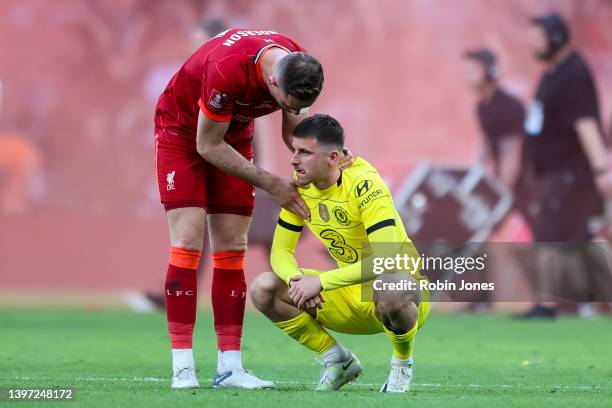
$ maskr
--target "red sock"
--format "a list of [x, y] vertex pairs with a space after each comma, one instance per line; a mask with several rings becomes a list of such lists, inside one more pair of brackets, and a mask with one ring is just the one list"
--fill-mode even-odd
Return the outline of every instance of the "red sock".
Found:
[[213, 253], [213, 259], [214, 265], [211, 297], [214, 315], [214, 323], [219, 351], [240, 350], [246, 297], [246, 284], [244, 274], [244, 261], [245, 251], [222, 251]]
[[193, 331], [196, 317], [197, 297], [197, 270], [201, 255], [201, 251], [190, 251], [179, 248], [173, 247], [170, 250], [170, 259], [167, 271], [165, 286], [165, 298], [169, 335], [170, 333], [171, 347], [174, 349], [187, 349], [192, 348]]

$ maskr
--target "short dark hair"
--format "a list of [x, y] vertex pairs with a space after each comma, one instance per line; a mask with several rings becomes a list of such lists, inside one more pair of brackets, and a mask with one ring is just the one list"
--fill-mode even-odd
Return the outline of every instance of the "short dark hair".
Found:
[[530, 24], [541, 27], [545, 31], [548, 41], [548, 51], [542, 57], [551, 57], [562, 47], [570, 42], [571, 38], [571, 34], [570, 29], [565, 19], [560, 15], [556, 13], [551, 13], [546, 15], [534, 17], [530, 20]]
[[320, 94], [322, 90], [324, 80], [323, 69], [321, 64], [316, 58], [309, 54], [301, 52], [293, 52], [283, 57], [279, 62], [277, 68], [279, 74], [278, 83], [282, 90], [291, 96], [303, 101], [314, 101]]
[[315, 137], [319, 144], [324, 145], [338, 147], [341, 151], [344, 147], [344, 130], [338, 121], [329, 115], [320, 114], [316, 114], [302, 120], [294, 129], [292, 135], [297, 138]]

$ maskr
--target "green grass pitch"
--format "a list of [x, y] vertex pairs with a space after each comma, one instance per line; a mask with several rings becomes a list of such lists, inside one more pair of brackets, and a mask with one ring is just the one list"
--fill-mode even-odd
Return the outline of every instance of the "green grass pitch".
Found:
[[[321, 373], [314, 354], [295, 343], [257, 313], [247, 314], [243, 350], [245, 365], [260, 377], [277, 381], [277, 389], [260, 391], [218, 390], [209, 385], [215, 369], [216, 355], [211, 313], [203, 312], [199, 314], [194, 347], [202, 389], [194, 390], [170, 390], [169, 385], [171, 370], [165, 319], [161, 314], [141, 315], [124, 312], [43, 312], [1, 311], [0, 316], [0, 388], [75, 387], [76, 402], [42, 404], [46, 406], [215, 407], [332, 407], [455, 406], [483, 407], [500, 406], [612, 406], [612, 322], [608, 317], [590, 321], [564, 317], [556, 322], [519, 322], [502, 316], [470, 317], [447, 315], [432, 315], [417, 336], [415, 351], [414, 383], [410, 393], [403, 395], [382, 395], [377, 391], [387, 375], [391, 349], [385, 336], [337, 336], [341, 341], [358, 355], [364, 367], [364, 375], [335, 394], [310, 391]], [[22, 403], [13, 406], [35, 405]]]

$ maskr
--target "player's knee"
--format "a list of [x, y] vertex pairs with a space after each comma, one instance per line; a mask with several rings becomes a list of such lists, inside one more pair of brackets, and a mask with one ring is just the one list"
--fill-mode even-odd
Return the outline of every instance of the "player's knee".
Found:
[[240, 216], [232, 214], [209, 214], [208, 221], [208, 225], [210, 234], [211, 246], [214, 251], [246, 251], [247, 247], [247, 239], [251, 218], [246, 216]]
[[395, 332], [406, 333], [418, 323], [418, 306], [411, 300], [404, 298], [405, 299], [382, 300], [376, 304], [376, 311], [382, 322], [387, 328]]
[[414, 303], [410, 299], [406, 297], [392, 296], [385, 296], [378, 300], [375, 305], [377, 312], [381, 315], [391, 316], [399, 314], [409, 310]]
[[262, 311], [270, 307], [274, 304], [274, 300], [277, 290], [282, 282], [273, 272], [266, 272], [259, 275], [250, 285], [249, 294], [252, 302], [258, 310]]
[[376, 287], [387, 288], [384, 290], [374, 290], [374, 301], [377, 313], [387, 328], [404, 332], [409, 330], [418, 322], [418, 305], [420, 301], [419, 293], [417, 289], [411, 289], [407, 282], [413, 282], [413, 286], [418, 283], [412, 276], [402, 273], [386, 273], [377, 278], [380, 282]]
[[211, 233], [211, 241], [212, 247], [214, 251], [247, 251], [247, 233], [228, 234], [223, 232], [215, 231]]
[[203, 236], [201, 232], [196, 229], [189, 229], [189, 228], [182, 231], [172, 238], [172, 246], [188, 250], [195, 250], [200, 251], [202, 250]]
[[190, 207], [188, 208], [179, 208], [167, 211], [167, 215], [170, 233], [171, 246], [189, 250], [201, 251], [205, 230], [205, 211], [200, 208]]

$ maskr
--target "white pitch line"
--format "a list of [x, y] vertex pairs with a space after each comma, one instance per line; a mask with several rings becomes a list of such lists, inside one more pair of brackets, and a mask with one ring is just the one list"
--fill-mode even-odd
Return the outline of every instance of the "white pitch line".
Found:
[[[461, 388], [507, 389], [515, 388], [522, 389], [550, 390], [551, 389], [574, 390], [596, 391], [608, 389], [597, 385], [560, 385], [556, 384], [550, 385], [534, 385], [522, 387], [505, 384], [452, 384], [430, 383], [414, 383], [413, 386], [420, 388], [440, 388], [444, 387]], [[52, 378], [30, 377], [15, 377], [11, 378], [5, 377], [0, 377], [4, 380], [46, 381], [83, 381], [106, 382], [170, 382], [170, 378], [146, 377], [121, 378], [107, 377], [81, 377], [60, 379], [56, 377]], [[282, 385], [311, 385], [310, 383], [297, 381], [286, 381], [275, 381], [275, 384]], [[355, 382], [352, 386], [363, 387], [379, 387], [383, 383], [367, 383]], [[212, 379], [204, 379], [204, 381], [212, 382]]]

